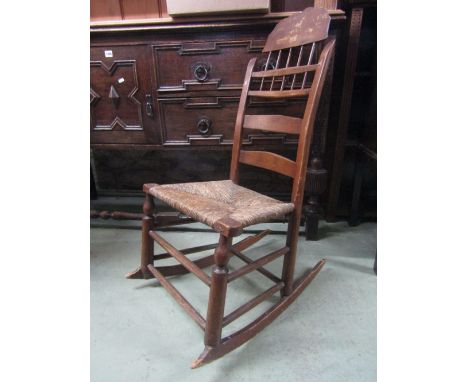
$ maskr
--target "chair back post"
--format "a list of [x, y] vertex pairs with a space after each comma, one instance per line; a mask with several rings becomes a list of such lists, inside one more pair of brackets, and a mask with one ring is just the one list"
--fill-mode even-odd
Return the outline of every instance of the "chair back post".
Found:
[[299, 138], [296, 160], [296, 172], [294, 177], [291, 201], [297, 209], [302, 206], [307, 166], [311, 141], [313, 134], [315, 122], [320, 100], [324, 85], [327, 71], [329, 66], [331, 55], [334, 49], [335, 43], [335, 38], [330, 37], [322, 51], [318, 64], [319, 68], [316, 73], [310, 91], [302, 122], [301, 131]]
[[242, 134], [244, 119], [245, 112], [251, 80], [251, 76], [256, 62], [256, 58], [252, 58], [249, 62], [247, 68], [244, 81], [237, 114], [233, 139], [233, 144], [231, 160], [230, 178], [234, 183], [238, 184], [238, 169], [239, 157], [242, 141]]

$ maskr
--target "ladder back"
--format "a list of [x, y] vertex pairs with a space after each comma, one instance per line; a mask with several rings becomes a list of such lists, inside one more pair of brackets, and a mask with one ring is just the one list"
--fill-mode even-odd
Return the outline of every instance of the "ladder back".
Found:
[[[313, 127], [324, 80], [324, 73], [327, 69], [334, 46], [334, 38], [328, 39], [328, 32], [330, 17], [326, 9], [316, 8], [307, 8], [302, 12], [281, 21], [270, 34], [262, 51], [268, 54], [265, 64], [257, 68], [255, 59], [251, 60], [248, 65], [241, 95], [235, 128], [230, 177], [234, 182], [238, 182], [238, 162], [270, 170], [294, 178], [292, 202], [301, 204], [303, 199], [297, 196], [303, 192], [306, 166]], [[274, 153], [265, 151], [249, 151], [241, 150], [242, 132], [244, 128], [279, 133], [296, 135], [300, 138], [295, 161]], [[283, 115], [259, 115], [245, 114], [245, 110], [251, 99], [283, 99], [305, 97], [307, 101], [303, 117], [299, 118]]]

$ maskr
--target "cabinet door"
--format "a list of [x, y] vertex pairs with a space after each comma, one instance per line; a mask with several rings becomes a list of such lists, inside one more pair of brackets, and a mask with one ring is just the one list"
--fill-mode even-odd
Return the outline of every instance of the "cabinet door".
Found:
[[90, 91], [91, 101], [91, 143], [129, 143], [134, 144], [157, 143], [156, 122], [151, 86], [150, 54], [147, 46], [118, 46], [106, 47], [91, 47], [91, 65], [90, 72], [91, 86]]

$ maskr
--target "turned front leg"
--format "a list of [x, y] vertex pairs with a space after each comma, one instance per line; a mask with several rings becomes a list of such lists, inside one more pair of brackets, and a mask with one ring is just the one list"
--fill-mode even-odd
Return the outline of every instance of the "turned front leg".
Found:
[[229, 260], [229, 251], [233, 239], [220, 235], [219, 243], [214, 255], [215, 259], [215, 264], [212, 269], [210, 292], [209, 296], [205, 335], [205, 345], [211, 347], [215, 347], [220, 344], [223, 323], [225, 302], [227, 287], [227, 279], [228, 273], [227, 264]]
[[141, 262], [140, 269], [143, 274], [145, 279], [152, 277], [147, 267], [149, 264], [153, 264], [154, 254], [154, 243], [153, 239], [149, 235], [149, 231], [154, 230], [154, 219], [153, 215], [154, 211], [154, 205], [153, 198], [150, 194], [146, 193], [145, 201], [143, 205], [143, 211], [144, 215], [142, 219], [142, 235], [141, 258]]

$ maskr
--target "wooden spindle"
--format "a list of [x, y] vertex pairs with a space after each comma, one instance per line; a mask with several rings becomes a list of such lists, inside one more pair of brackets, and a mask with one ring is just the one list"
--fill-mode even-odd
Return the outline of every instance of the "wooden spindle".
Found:
[[[303, 49], [304, 45], [301, 45], [299, 54], [296, 66], [300, 66], [300, 64], [302, 57], [303, 53]], [[294, 85], [296, 78], [296, 73], [295, 75], [294, 73], [292, 82], [291, 87], [290, 89], [292, 90], [294, 89]]]
[[[268, 55], [268, 57], [266, 62], [265, 69], [263, 70], [267, 71], [268, 69], [269, 62], [271, 57], [271, 50]], [[261, 80], [260, 89], [258, 90], [262, 90], [264, 81], [264, 77], [263, 76]]]
[[[282, 50], [279, 50], [279, 51], [275, 67], [275, 69], [278, 69], [281, 56], [281, 54]], [[273, 90], [274, 80], [275, 80], [275, 76], [273, 76], [271, 82], [270, 91]]]
[[[291, 59], [292, 48], [289, 48], [289, 51], [285, 66], [285, 68], [289, 67], [290, 57]], [[285, 77], [287, 76], [283, 75], [282, 81], [280, 89], [282, 91], [284, 87]]]
[[[313, 43], [311, 47], [310, 53], [309, 56], [307, 63], [307, 65], [310, 65], [312, 61], [313, 53], [314, 53], [315, 43]], [[303, 89], [305, 85], [306, 81], [306, 79], [308, 72], [305, 72], [304, 75], [302, 84], [301, 89]]]

